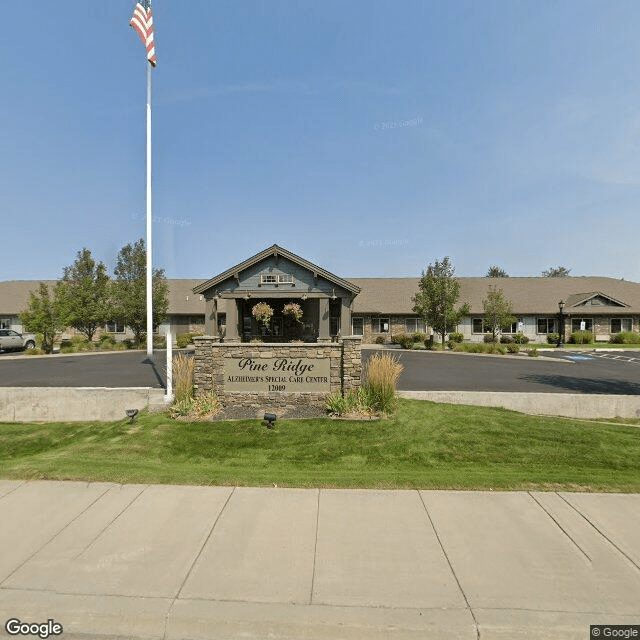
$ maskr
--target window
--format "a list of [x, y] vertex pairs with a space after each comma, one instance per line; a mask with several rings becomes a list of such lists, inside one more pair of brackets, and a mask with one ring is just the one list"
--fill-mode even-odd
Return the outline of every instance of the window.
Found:
[[426, 328], [425, 324], [421, 319], [417, 318], [405, 318], [405, 332], [408, 334], [416, 333], [417, 332], [426, 333]]
[[611, 333], [629, 332], [632, 331], [632, 318], [611, 318]]
[[112, 333], [124, 333], [125, 329], [124, 324], [114, 321], [110, 321], [112, 322], [107, 322], [106, 327], [106, 331]]
[[473, 318], [472, 321], [472, 332], [475, 333], [484, 333], [484, 323], [482, 318]]
[[364, 336], [364, 323], [362, 317], [352, 317], [352, 335], [357, 336]]
[[537, 333], [540, 334], [558, 333], [557, 326], [557, 318], [537, 318]]
[[10, 318], [0, 318], [0, 329], [8, 329], [10, 326]]
[[390, 322], [389, 318], [385, 318], [379, 317], [381, 318], [372, 318], [372, 333], [389, 333]]
[[583, 330], [589, 331], [593, 330], [593, 318], [572, 318], [571, 323], [572, 321], [572, 332]]
[[294, 280], [292, 274], [261, 274], [260, 279], [260, 284], [293, 284]]
[[510, 334], [514, 334], [520, 332], [524, 328], [523, 318], [518, 318], [516, 322], [513, 323], [506, 328], [502, 330], [504, 334], [505, 333]]

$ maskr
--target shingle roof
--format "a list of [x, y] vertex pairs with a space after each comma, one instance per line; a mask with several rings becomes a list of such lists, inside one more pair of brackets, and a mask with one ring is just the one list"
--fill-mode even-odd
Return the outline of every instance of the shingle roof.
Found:
[[[626, 305], [624, 311], [630, 313], [640, 313], [640, 283], [605, 277], [567, 277], [561, 278], [527, 277], [492, 278], [480, 277], [460, 277], [460, 304], [468, 302], [473, 314], [483, 314], [483, 302], [491, 286], [503, 290], [505, 299], [511, 302], [513, 312], [517, 314], [554, 314], [558, 312], [558, 302], [562, 300], [575, 304], [588, 298], [588, 294], [580, 293], [587, 291], [594, 292]], [[412, 314], [412, 298], [418, 290], [419, 278], [348, 278], [352, 282], [361, 287], [362, 291], [354, 300], [353, 312], [360, 313]], [[575, 307], [565, 304], [565, 313], [582, 313], [589, 315], [619, 313], [624, 310], [618, 305], [590, 307]]]
[[[14, 281], [0, 281], [0, 314], [16, 315], [27, 309], [29, 302], [29, 293], [38, 289], [40, 282], [45, 282], [52, 289], [57, 281], [53, 280], [18, 280]], [[192, 289], [203, 280], [200, 279], [168, 279], [169, 289], [168, 297], [170, 313], [178, 314], [204, 314], [204, 302], [198, 294], [194, 294]]]
[[[460, 302], [469, 302], [472, 313], [482, 313], [483, 309], [482, 301], [486, 296], [490, 285], [503, 290], [505, 299], [512, 303], [512, 311], [517, 314], [554, 314], [558, 312], [558, 301], [565, 300], [564, 312], [568, 314], [584, 313], [586, 315], [593, 315], [624, 312], [640, 313], [640, 283], [605, 277], [562, 277], [558, 278], [532, 277], [482, 278], [460, 278], [461, 286]], [[573, 306], [589, 297], [582, 292], [599, 292], [604, 296], [628, 306], [624, 310], [618, 305], [605, 305], [594, 307], [581, 307]], [[577, 294], [583, 295], [571, 298]]]
[[30, 292], [35, 291], [39, 288], [40, 282], [45, 282], [51, 290], [57, 281], [54, 280], [15, 280], [11, 281], [0, 281], [0, 314], [13, 315], [17, 315], [28, 308], [30, 296]]
[[193, 292], [193, 288], [202, 283], [202, 279], [168, 279], [169, 290], [168, 297], [169, 307], [168, 305], [169, 313], [174, 314], [188, 314], [193, 315], [205, 313], [205, 304], [203, 296]]
[[[502, 288], [506, 299], [512, 303], [512, 311], [516, 314], [554, 314], [558, 312], [558, 301], [565, 300], [565, 314], [599, 315], [613, 313], [640, 314], [640, 283], [604, 277], [524, 278], [513, 277], [507, 278], [468, 278], [460, 277], [461, 286], [460, 303], [466, 302], [470, 304], [472, 314], [483, 314], [483, 302], [490, 287]], [[361, 288], [361, 292], [354, 298], [353, 313], [380, 313], [392, 315], [412, 315], [412, 298], [418, 290], [419, 278], [347, 278], [349, 282]], [[169, 279], [169, 314], [204, 314], [205, 304], [198, 294], [193, 294], [193, 288], [202, 283], [202, 279]], [[0, 281], [0, 314], [15, 315], [28, 308], [29, 292], [37, 289], [40, 281], [36, 280]], [[626, 306], [610, 305], [586, 306], [573, 306], [596, 295], [611, 299]], [[56, 281], [46, 280], [47, 285], [53, 286]]]

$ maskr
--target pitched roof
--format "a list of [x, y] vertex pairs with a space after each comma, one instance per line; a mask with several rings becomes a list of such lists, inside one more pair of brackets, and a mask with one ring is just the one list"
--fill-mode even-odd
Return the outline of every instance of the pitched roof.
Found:
[[204, 297], [200, 294], [193, 292], [194, 288], [203, 281], [199, 279], [168, 279], [168, 308], [170, 314], [192, 315], [203, 314], [205, 311], [205, 306]]
[[[466, 302], [470, 304], [472, 314], [483, 314], [483, 303], [490, 286], [503, 289], [505, 298], [512, 303], [512, 310], [515, 314], [528, 315], [536, 314], [549, 315], [558, 313], [558, 301], [565, 300], [565, 313], [575, 315], [640, 314], [640, 283], [604, 277], [575, 277], [553, 278], [538, 277], [522, 278], [515, 277], [505, 278], [461, 278], [460, 304]], [[418, 291], [419, 278], [350, 278], [344, 281], [361, 290], [353, 301], [353, 312], [395, 315], [412, 315], [413, 295]], [[200, 293], [193, 293], [203, 282], [199, 279], [168, 279], [169, 291], [169, 314], [196, 315], [205, 313], [205, 303]], [[17, 280], [0, 282], [0, 315], [17, 315], [28, 307], [29, 292], [37, 290], [40, 280]], [[604, 304], [579, 306], [583, 302], [595, 298], [604, 298], [613, 301], [611, 305]], [[55, 280], [42, 280], [52, 288]]]
[[[629, 313], [640, 313], [640, 283], [605, 277], [565, 277], [561, 278], [529, 277], [490, 278], [482, 277], [459, 277], [460, 291], [459, 303], [469, 302], [472, 314], [483, 314], [483, 302], [491, 286], [503, 290], [505, 299], [511, 302], [513, 312], [517, 314], [554, 314], [558, 312], [558, 301], [565, 300], [565, 314], [582, 313], [588, 315], [619, 313], [623, 310]], [[418, 290], [419, 278], [350, 278], [351, 282], [361, 287], [362, 291], [354, 300], [353, 313], [412, 314], [413, 297]], [[584, 307], [575, 307], [580, 302], [599, 295], [612, 300], [615, 304]], [[589, 290], [593, 294], [582, 294]]]
[[51, 290], [56, 283], [56, 280], [14, 280], [10, 281], [0, 281], [0, 314], [13, 315], [17, 315], [28, 308], [30, 297], [30, 292], [35, 291], [39, 288], [40, 282], [46, 283]]
[[352, 283], [337, 276], [283, 248], [275, 244], [220, 274], [194, 287], [194, 293], [202, 293], [215, 286], [273, 255], [279, 255], [304, 268], [356, 295], [359, 293], [359, 288]]
[[[460, 302], [469, 302], [472, 313], [483, 313], [482, 302], [491, 286], [502, 289], [506, 300], [511, 302], [513, 312], [517, 314], [557, 314], [559, 300], [565, 301], [564, 312], [568, 314], [582, 313], [588, 315], [598, 315], [622, 312], [620, 304], [625, 305], [624, 312], [640, 313], [640, 283], [605, 277], [561, 277], [557, 278], [537, 277], [527, 277], [491, 278], [481, 277], [479, 278], [460, 278], [461, 286]], [[585, 292], [598, 292], [602, 297], [611, 299], [616, 304], [581, 307], [575, 306], [589, 297]]]

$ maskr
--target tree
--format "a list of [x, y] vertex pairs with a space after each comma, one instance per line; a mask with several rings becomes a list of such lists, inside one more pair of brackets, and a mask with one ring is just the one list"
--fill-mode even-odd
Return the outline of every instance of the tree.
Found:
[[563, 266], [559, 266], [557, 267], [550, 267], [549, 269], [542, 272], [543, 277], [568, 277], [571, 270]]
[[508, 273], [497, 265], [493, 265], [489, 267], [485, 277], [490, 278], [496, 278], [505, 277], [503, 278], [510, 277]]
[[27, 332], [43, 333], [43, 348], [47, 353], [51, 353], [53, 349], [53, 344], [56, 334], [62, 332], [68, 324], [68, 319], [65, 312], [64, 295], [64, 283], [58, 282], [54, 288], [52, 297], [48, 285], [41, 282], [37, 291], [30, 292], [29, 309], [20, 314], [21, 323]]
[[[114, 279], [112, 283], [113, 319], [121, 322], [133, 330], [136, 342], [142, 342], [146, 329], [146, 256], [144, 240], [140, 239], [134, 245], [128, 244], [120, 250], [114, 272]], [[154, 269], [152, 281], [152, 307], [153, 325], [156, 326], [165, 319], [168, 307], [168, 286], [163, 269]]]
[[484, 319], [484, 326], [491, 331], [493, 341], [495, 341], [498, 330], [507, 328], [514, 323], [517, 319], [511, 312], [511, 303], [506, 300], [502, 289], [492, 289], [490, 286], [486, 299], [483, 300], [483, 306], [485, 314]]
[[89, 249], [83, 248], [77, 255], [76, 261], [70, 266], [64, 268], [63, 281], [65, 285], [61, 291], [64, 295], [64, 303], [69, 325], [82, 333], [91, 341], [97, 329], [102, 326], [110, 319], [111, 311], [109, 296], [109, 279], [105, 266], [102, 262], [96, 263]]
[[413, 310], [421, 316], [426, 323], [433, 328], [435, 332], [441, 335], [443, 346], [445, 342], [445, 335], [455, 330], [463, 316], [469, 314], [469, 307], [467, 303], [456, 309], [455, 305], [458, 299], [460, 291], [460, 282], [454, 278], [454, 269], [448, 256], [440, 262], [436, 260], [434, 264], [429, 264], [423, 273], [419, 283], [419, 290], [413, 298], [414, 305]]

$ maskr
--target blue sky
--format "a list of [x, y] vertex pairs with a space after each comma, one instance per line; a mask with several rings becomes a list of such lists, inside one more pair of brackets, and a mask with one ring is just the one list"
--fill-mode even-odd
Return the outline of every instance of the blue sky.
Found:
[[[207, 278], [276, 243], [344, 277], [418, 276], [428, 263], [450, 255], [459, 276], [479, 276], [495, 263], [514, 276], [538, 275], [551, 265], [566, 265], [573, 275], [604, 275], [640, 281], [639, 215], [640, 175], [640, 4], [636, 1], [494, 1], [232, 0], [153, 1], [158, 65], [153, 73], [154, 261], [170, 277]], [[0, 199], [4, 229], [0, 280], [56, 278], [85, 245], [111, 269], [119, 248], [145, 235], [145, 63], [143, 46], [128, 24], [135, 2], [125, 0], [92, 3], [34, 0], [29, 3], [5, 3], [0, 48], [3, 87], [0, 102]]]

